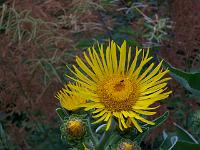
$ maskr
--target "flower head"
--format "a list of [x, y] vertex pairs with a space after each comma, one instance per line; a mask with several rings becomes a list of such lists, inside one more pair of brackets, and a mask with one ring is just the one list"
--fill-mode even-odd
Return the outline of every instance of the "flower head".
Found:
[[121, 150], [134, 150], [133, 145], [129, 143], [125, 143], [125, 142], [121, 144], [119, 148]]
[[141, 147], [136, 143], [138, 142], [132, 142], [131, 140], [127, 139], [123, 139], [118, 143], [117, 148], [117, 150], [141, 150]]
[[74, 139], [78, 139], [84, 136], [84, 135], [86, 131], [85, 127], [86, 128], [84, 123], [81, 119], [77, 118], [71, 118], [73, 119], [69, 119], [65, 124], [65, 128], [67, 133], [70, 137]]
[[[86, 99], [84, 98], [82, 98], [76, 95], [71, 94], [67, 94], [70, 92], [68, 91], [75, 92], [76, 90], [68, 88], [70, 87], [68, 86], [72, 84], [69, 84], [64, 86], [66, 87], [64, 88], [57, 93], [56, 97], [59, 101], [60, 99], [61, 106], [68, 110], [73, 111], [74, 111], [80, 108], [80, 104], [82, 104], [86, 102]], [[76, 86], [79, 86], [77, 83]]]
[[[89, 100], [87, 102], [81, 105], [86, 111], [91, 110], [93, 114], [93, 118], [99, 118], [93, 123], [98, 123], [104, 121], [108, 122], [107, 123], [106, 131], [110, 127], [112, 118], [114, 117], [118, 120], [119, 128], [122, 130], [131, 126], [135, 126], [141, 133], [143, 131], [137, 121], [138, 120], [148, 124], [154, 125], [154, 122], [147, 120], [140, 115], [153, 115], [157, 112], [152, 111], [158, 107], [151, 107], [151, 105], [157, 101], [162, 100], [168, 97], [171, 91], [166, 91], [167, 81], [171, 79], [162, 77], [169, 71], [161, 69], [162, 60], [156, 67], [154, 63], [150, 63], [150, 60], [154, 57], [149, 57], [149, 50], [140, 49], [136, 48], [135, 52], [131, 48], [127, 48], [125, 40], [121, 46], [112, 41], [104, 51], [103, 45], [100, 44], [97, 52], [94, 47], [88, 49], [88, 54], [84, 52], [85, 61], [78, 57], [76, 57], [77, 66], [73, 65], [74, 71], [70, 70], [76, 77], [67, 76], [77, 82], [80, 86], [70, 84], [69, 88], [77, 91], [72, 94]], [[65, 92], [71, 93], [67, 88]], [[136, 55], [133, 57], [133, 52]]]

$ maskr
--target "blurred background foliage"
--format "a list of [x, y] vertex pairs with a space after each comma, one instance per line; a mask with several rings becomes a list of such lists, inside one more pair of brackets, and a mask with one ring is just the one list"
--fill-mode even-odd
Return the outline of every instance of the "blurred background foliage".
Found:
[[125, 38], [130, 46], [150, 47], [152, 55], [161, 57], [167, 60], [165, 64], [172, 71], [171, 75], [177, 80], [170, 81], [170, 88], [174, 91], [169, 100], [162, 102], [163, 104], [159, 111], [158, 116], [169, 109], [170, 115], [166, 122], [157, 128], [153, 129], [142, 142], [142, 149], [168, 149], [176, 144], [175, 148], [180, 149], [180, 144], [187, 148], [188, 144], [182, 141], [189, 141], [195, 143], [200, 142], [200, 100], [198, 95], [200, 89], [199, 78], [200, 64], [200, 15], [199, 11], [200, 7], [198, 0], [122, 0], [17, 0], [0, 0], [0, 149], [35, 149], [33, 150], [47, 149], [51, 150], [67, 149], [66, 143], [61, 141], [59, 128], [60, 124], [59, 119], [56, 115], [55, 109], [60, 105], [54, 96], [57, 90], [61, 88], [68, 79], [65, 77], [66, 69], [66, 64], [73, 64], [76, 55], [81, 55], [82, 51], [98, 42], [105, 43], [112, 39], [120, 44]]

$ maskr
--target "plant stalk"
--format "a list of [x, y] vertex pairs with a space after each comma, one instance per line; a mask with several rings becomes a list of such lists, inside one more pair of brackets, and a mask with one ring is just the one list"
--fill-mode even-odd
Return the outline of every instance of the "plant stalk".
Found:
[[113, 119], [109, 130], [104, 132], [101, 138], [99, 143], [98, 144], [95, 148], [95, 150], [104, 150], [105, 148], [105, 146], [108, 141], [108, 140], [113, 132], [114, 131], [115, 121], [114, 119]]

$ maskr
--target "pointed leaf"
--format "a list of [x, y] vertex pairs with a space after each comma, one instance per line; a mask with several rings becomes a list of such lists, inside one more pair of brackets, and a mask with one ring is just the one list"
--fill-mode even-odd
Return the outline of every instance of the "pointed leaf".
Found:
[[175, 123], [172, 123], [177, 127], [176, 134], [179, 138], [179, 139], [183, 141], [187, 141], [193, 143], [198, 144], [198, 141], [187, 131], [179, 125]]
[[167, 110], [164, 114], [152, 121], [156, 124], [154, 126], [146, 124], [146, 125], [143, 126], [145, 127], [149, 127], [150, 129], [161, 125], [162, 123], [166, 121], [169, 115], [169, 113]]
[[56, 111], [61, 120], [63, 121], [66, 115], [65, 114], [65, 113], [62, 108], [57, 108]]
[[157, 118], [153, 121], [155, 124], [154, 126], [146, 124], [142, 129], [143, 129], [143, 132], [138, 135], [134, 140], [135, 142], [136, 140], [138, 144], [140, 144], [144, 138], [152, 128], [158, 127], [160, 125], [165, 121], [166, 121], [167, 117], [168, 119], [169, 113], [168, 111], [164, 113], [164, 114]]
[[195, 95], [198, 96], [200, 96], [200, 72], [192, 73], [185, 72], [172, 66], [168, 63], [165, 60], [163, 64], [163, 65], [171, 71], [170, 73], [174, 79], [175, 79], [184, 87]]
[[178, 141], [178, 137], [176, 136], [167, 136], [167, 137], [163, 142], [160, 147], [160, 150], [171, 150], [177, 142]]
[[200, 150], [200, 144], [195, 144], [187, 142], [180, 141], [179, 140], [171, 150]]

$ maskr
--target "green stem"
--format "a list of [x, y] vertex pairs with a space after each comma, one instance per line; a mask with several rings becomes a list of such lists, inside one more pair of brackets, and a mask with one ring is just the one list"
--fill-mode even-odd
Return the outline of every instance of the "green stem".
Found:
[[89, 145], [91, 144], [85, 143], [84, 144], [88, 149], [93, 150], [93, 146]]
[[97, 146], [98, 140], [94, 134], [91, 128], [91, 123], [89, 118], [87, 119], [88, 127], [88, 131], [90, 135], [92, 142], [95, 146], [96, 144]]
[[104, 132], [100, 140], [100, 141], [96, 147], [95, 150], [104, 150], [105, 148], [105, 146], [114, 129], [115, 123], [115, 122], [113, 119], [109, 130]]

